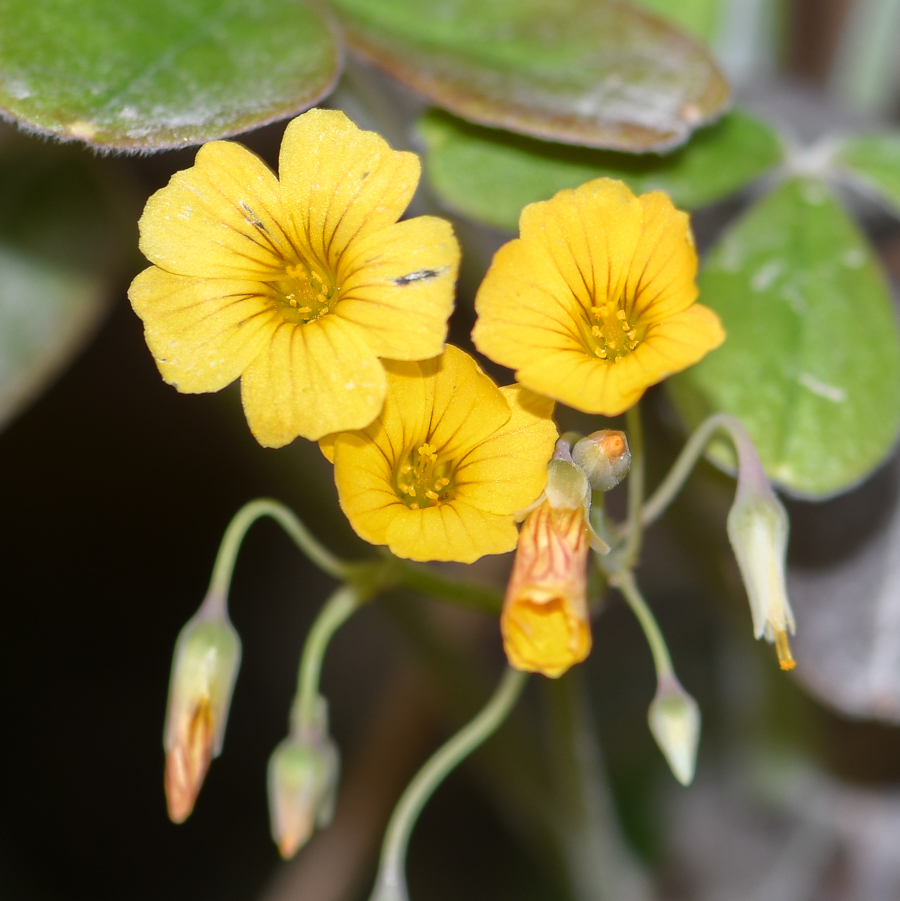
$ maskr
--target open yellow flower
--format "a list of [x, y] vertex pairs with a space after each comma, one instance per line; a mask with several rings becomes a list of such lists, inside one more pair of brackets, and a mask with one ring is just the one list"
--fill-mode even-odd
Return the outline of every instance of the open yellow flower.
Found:
[[574, 190], [563, 190], [550, 200], [525, 206], [520, 218], [520, 237], [499, 249], [476, 297], [477, 322], [472, 337], [479, 350], [494, 361], [514, 369], [519, 383], [587, 413], [617, 415], [633, 405], [649, 386], [694, 363], [725, 340], [717, 314], [695, 302], [697, 260], [687, 215], [676, 210], [667, 196], [656, 191], [636, 198], [622, 182], [599, 178]]
[[372, 544], [385, 545], [396, 555], [417, 560], [445, 560], [471, 562], [486, 554], [504, 553], [516, 547], [517, 533], [513, 515], [534, 501], [543, 490], [557, 433], [551, 418], [554, 403], [517, 386], [498, 388], [466, 353], [448, 344], [443, 356], [420, 363], [388, 362], [388, 394], [381, 416], [363, 431], [344, 432], [322, 442], [323, 452], [333, 460], [341, 507], [358, 535]]
[[417, 186], [421, 166], [415, 154], [393, 151], [379, 135], [359, 130], [342, 112], [313, 109], [289, 123], [280, 149], [280, 179], [249, 151], [233, 142], [217, 141], [201, 147], [193, 167], [178, 174], [149, 200], [140, 222], [142, 251], [154, 265], [137, 276], [128, 295], [144, 323], [146, 339], [164, 379], [186, 394], [218, 391], [240, 376], [243, 406], [252, 432], [263, 446], [279, 447], [299, 436], [315, 439], [332, 432], [365, 427], [380, 413], [388, 383], [380, 359], [425, 360], [442, 352], [460, 254], [449, 223], [429, 216], [398, 222]]

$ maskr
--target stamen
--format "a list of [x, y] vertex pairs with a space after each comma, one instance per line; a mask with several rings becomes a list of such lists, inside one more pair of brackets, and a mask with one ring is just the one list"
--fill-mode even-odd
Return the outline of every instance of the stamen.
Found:
[[447, 490], [451, 483], [451, 478], [443, 473], [448, 471], [448, 463], [441, 461], [436, 447], [425, 441], [396, 470], [396, 482], [397, 496], [406, 503], [409, 508], [417, 510], [431, 506], [440, 506], [442, 502], [448, 499]]
[[615, 362], [631, 353], [639, 344], [638, 328], [629, 320], [626, 311], [618, 306], [618, 303], [610, 302], [590, 307], [591, 318], [598, 320], [598, 324], [590, 323], [590, 335], [586, 336], [587, 350], [600, 359], [609, 362]]
[[284, 277], [270, 283], [273, 298], [286, 320], [302, 324], [320, 319], [332, 311], [337, 303], [339, 288], [334, 285], [327, 273], [323, 274], [304, 262], [296, 262], [285, 266]]
[[780, 668], [785, 671], [791, 670], [796, 666], [796, 662], [792, 656], [787, 633], [785, 631], [775, 630], [775, 644], [779, 662]]

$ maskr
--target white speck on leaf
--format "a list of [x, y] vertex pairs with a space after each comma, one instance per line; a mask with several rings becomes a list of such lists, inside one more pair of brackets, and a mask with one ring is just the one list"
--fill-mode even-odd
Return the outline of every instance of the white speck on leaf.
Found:
[[751, 283], [752, 289], [756, 292], [761, 292], [769, 288], [782, 272], [783, 268], [782, 262], [775, 260], [771, 260], [759, 269], [753, 276]]
[[836, 404], [843, 403], [846, 399], [846, 391], [842, 388], [825, 383], [808, 373], [802, 372], [797, 377], [798, 383], [813, 393]]

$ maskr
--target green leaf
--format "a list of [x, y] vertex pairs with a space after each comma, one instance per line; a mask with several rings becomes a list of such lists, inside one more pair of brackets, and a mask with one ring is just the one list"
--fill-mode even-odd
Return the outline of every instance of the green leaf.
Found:
[[735, 193], [781, 161], [781, 147], [775, 134], [764, 124], [742, 112], [734, 111], [720, 122], [698, 132], [686, 146], [666, 156], [625, 154], [549, 143], [467, 123], [440, 111], [432, 111], [419, 120], [418, 127], [427, 147], [426, 173], [438, 197], [451, 209], [487, 224], [515, 231], [521, 209], [528, 203], [548, 199], [560, 190], [574, 187], [601, 176], [622, 179], [636, 194], [659, 189], [670, 194], [675, 205], [692, 210]]
[[[728, 335], [724, 345], [668, 384], [679, 409], [691, 428], [712, 412], [724, 411], [739, 417], [748, 429], [770, 477], [797, 495], [819, 498], [844, 491], [876, 468], [893, 447], [900, 424], [900, 337], [888, 285], [870, 246], [823, 181], [795, 178], [779, 187], [749, 212], [721, 239], [700, 276], [700, 300], [720, 313]], [[733, 461], [725, 443], [710, 448], [713, 459], [729, 467]]]
[[0, 0], [0, 107], [29, 128], [66, 138], [76, 138], [101, 147], [147, 150], [188, 145], [246, 130], [306, 109], [329, 92], [339, 73], [341, 52], [327, 19], [300, 0], [82, 0]]
[[581, 145], [632, 151], [663, 150], [685, 142], [694, 128], [721, 115], [730, 99], [726, 82], [702, 45], [658, 19], [617, 0], [333, 0], [345, 22], [350, 45], [410, 87], [465, 119], [546, 139]]
[[891, 134], [862, 136], [850, 139], [843, 146], [836, 156], [836, 163], [848, 170], [852, 176], [861, 181], [860, 187], [865, 191], [875, 194], [892, 207], [896, 215], [900, 215], [900, 132]]
[[0, 376], [0, 428], [37, 396], [90, 338], [111, 297], [111, 281], [137, 242], [136, 211], [119, 198], [129, 196], [118, 179], [110, 182], [112, 160], [99, 161], [80, 148], [45, 144], [20, 137], [4, 145], [0, 158]]
[[632, 0], [635, 4], [668, 20], [709, 44], [716, 36], [718, 30], [722, 3], [720, 0], [662, 0]]

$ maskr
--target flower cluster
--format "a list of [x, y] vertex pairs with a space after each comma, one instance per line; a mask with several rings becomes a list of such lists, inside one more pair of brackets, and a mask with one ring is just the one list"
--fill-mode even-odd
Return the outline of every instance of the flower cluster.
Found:
[[[623, 183], [603, 178], [523, 209], [520, 237], [499, 250], [476, 297], [475, 345], [487, 358], [515, 370], [518, 384], [499, 388], [466, 352], [445, 343], [459, 261], [459, 248], [449, 223], [428, 215], [399, 222], [416, 188], [421, 168], [414, 154], [393, 151], [379, 135], [357, 129], [341, 112], [313, 110], [295, 119], [286, 129], [277, 174], [238, 144], [221, 141], [202, 146], [193, 165], [150, 198], [140, 223], [142, 249], [152, 265], [135, 279], [129, 294], [163, 378], [184, 393], [217, 391], [239, 378], [243, 405], [251, 431], [263, 446], [280, 447], [300, 436], [317, 441], [332, 462], [341, 508], [360, 537], [410, 560], [470, 561], [519, 548], [501, 625], [511, 663], [556, 676], [589, 652], [586, 569], [589, 547], [606, 548], [590, 526], [590, 486], [565, 497], [553, 480], [598, 471], [596, 491], [613, 485], [608, 452], [582, 449], [591, 461], [554, 458], [553, 402], [560, 401], [586, 413], [617, 415], [633, 405], [650, 385], [697, 361], [725, 338], [716, 314], [695, 302], [697, 260], [687, 219], [661, 192], [635, 197]], [[519, 536], [515, 522], [520, 511], [530, 512]], [[621, 451], [625, 440], [602, 434]]]

